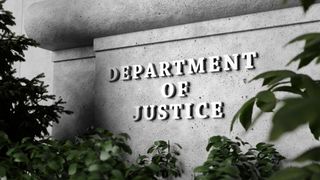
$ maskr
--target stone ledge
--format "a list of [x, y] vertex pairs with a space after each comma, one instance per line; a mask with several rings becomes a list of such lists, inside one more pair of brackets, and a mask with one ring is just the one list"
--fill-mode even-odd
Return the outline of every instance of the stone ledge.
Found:
[[98, 38], [94, 39], [94, 51], [103, 51], [116, 49], [151, 44], [166, 42], [211, 36], [222, 35], [233, 33], [263, 29], [270, 28], [275, 28], [284, 26], [308, 23], [316, 22], [320, 22], [320, 4], [314, 6], [309, 10], [308, 14], [304, 14], [303, 10], [298, 7], [290, 9], [285, 9], [269, 12], [263, 12], [254, 14], [238, 16], [229, 18], [225, 18], [208, 21], [187, 24], [175, 26], [130, 33]]
[[58, 50], [53, 53], [52, 61], [55, 62], [65, 61], [69, 61], [76, 60], [94, 58], [95, 56], [95, 52], [94, 54], [93, 47], [91, 46], [87, 47], [83, 47], [68, 49], [62, 50]]
[[92, 1], [80, 0], [44, 0], [30, 6], [26, 14], [25, 23], [25, 28], [28, 36], [36, 40], [40, 43], [40, 47], [51, 50], [55, 50], [79, 47], [92, 45], [94, 38], [102, 37], [145, 30], [197, 22], [227, 17], [235, 16], [296, 6], [299, 4], [297, 0], [292, 0], [286, 5], [282, 4], [283, 0], [187, 0], [140, 0], [140, 4], [135, 0], [96, 0]]

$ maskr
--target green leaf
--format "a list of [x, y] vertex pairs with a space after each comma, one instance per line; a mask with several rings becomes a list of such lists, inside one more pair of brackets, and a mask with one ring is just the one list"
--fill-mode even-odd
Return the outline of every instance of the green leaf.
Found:
[[102, 145], [103, 150], [106, 151], [111, 151], [113, 147], [112, 142], [111, 140], [104, 142]]
[[223, 141], [224, 137], [220, 136], [213, 136], [212, 138], [211, 136], [208, 142], [208, 144], [206, 148], [206, 151], [209, 151], [210, 150], [212, 146], [218, 147], [222, 145], [223, 143]]
[[132, 154], [132, 150], [131, 150], [130, 146], [126, 145], [128, 144], [122, 143], [120, 144], [118, 144], [120, 148], [122, 148], [123, 151], [129, 154]]
[[101, 178], [101, 177], [97, 171], [96, 173], [92, 173], [88, 174], [88, 176], [87, 180], [100, 180]]
[[23, 153], [15, 153], [17, 154], [13, 154], [14, 160], [16, 162], [27, 162], [28, 160], [27, 156]]
[[271, 131], [270, 138], [271, 140], [275, 140], [279, 138], [284, 133], [292, 131], [301, 125], [305, 123], [320, 120], [320, 112], [318, 108], [319, 106], [320, 108], [319, 102], [317, 99], [309, 98], [294, 98], [290, 99], [286, 99], [285, 101], [285, 105], [276, 112], [273, 118], [273, 126]]
[[252, 117], [253, 107], [256, 99], [255, 97], [250, 99], [245, 103], [243, 105], [240, 109], [234, 116], [231, 124], [230, 131], [232, 131], [235, 122], [239, 117], [240, 122], [245, 129], [247, 131], [250, 126], [252, 121]]
[[160, 167], [156, 164], [152, 163], [148, 166], [152, 171], [157, 172], [159, 172], [160, 171]]
[[304, 167], [304, 169], [308, 170], [310, 172], [318, 174], [320, 173], [320, 165], [316, 163], [311, 163], [313, 164], [310, 164]]
[[316, 64], [320, 64], [320, 56], [318, 56], [316, 62]]
[[310, 180], [319, 180], [320, 178], [320, 173], [316, 174], [313, 174]]
[[252, 122], [252, 118], [253, 108], [255, 100], [255, 99], [251, 101], [249, 101], [249, 102], [243, 109], [241, 113], [240, 111], [239, 118], [240, 122], [245, 129], [246, 130], [248, 130]]
[[295, 38], [288, 43], [289, 44], [295, 43], [296, 42], [301, 41], [305, 40], [303, 41], [308, 41], [316, 38], [320, 36], [320, 33], [307, 33], [309, 34], [304, 34]]
[[309, 121], [309, 128], [315, 139], [319, 140], [320, 134], [320, 117], [319, 112], [317, 116], [316, 114], [317, 117], [312, 120]]
[[177, 156], [181, 155], [180, 154], [180, 152], [178, 151], [173, 151], [173, 153]]
[[5, 168], [1, 166], [0, 167], [0, 180], [1, 178], [6, 176], [6, 168]]
[[127, 140], [131, 139], [130, 138], [130, 136], [126, 133], [120, 133], [119, 136], [121, 136], [125, 138]]
[[318, 35], [314, 35], [316, 36], [312, 38], [307, 41], [306, 42], [305, 49], [319, 48], [320, 42], [320, 33], [316, 34]]
[[0, 142], [2, 143], [6, 142], [4, 143], [8, 143], [9, 141], [8, 135], [4, 132], [2, 131], [0, 131]]
[[299, 69], [300, 69], [310, 64], [319, 54], [319, 52], [307, 52], [309, 51], [305, 52], [304, 53], [305, 56], [301, 58], [300, 57], [300, 62], [298, 68]]
[[312, 6], [315, 2], [315, 0], [300, 0], [301, 3], [305, 12], [306, 11], [310, 8], [311, 4]]
[[159, 141], [155, 141], [154, 145], [155, 144], [157, 146], [166, 148], [168, 145], [166, 141], [160, 140]]
[[307, 97], [320, 97], [320, 88], [319, 84], [315, 81], [309, 76], [304, 74], [297, 74], [291, 78], [291, 81], [292, 87], [299, 89], [304, 90], [304, 91], [303, 95]]
[[299, 89], [289, 86], [282, 86], [275, 88], [271, 91], [276, 92], [286, 92], [296, 94], [303, 96], [303, 94]]
[[113, 169], [111, 173], [113, 177], [112, 178], [112, 179], [117, 180], [125, 180], [124, 176], [122, 175], [121, 171], [115, 169], [114, 171]]
[[97, 153], [92, 151], [90, 152], [86, 152], [86, 156], [84, 160], [86, 166], [88, 166], [92, 164], [97, 161], [96, 154]]
[[178, 148], [183, 149], [181, 145], [177, 143], [174, 143]]
[[140, 155], [140, 153], [136, 161], [139, 165], [145, 165], [148, 161], [148, 156], [144, 155]]
[[254, 80], [263, 79], [264, 79], [263, 86], [268, 85], [270, 86], [283, 80], [292, 76], [296, 74], [296, 73], [293, 72], [288, 70], [278, 70], [274, 71], [271, 71], [265, 72], [256, 76], [256, 77], [251, 80], [250, 81], [250, 82]]
[[79, 151], [75, 150], [70, 150], [72, 151], [68, 151], [67, 158], [68, 161], [76, 159], [79, 157]]
[[72, 175], [76, 174], [77, 170], [77, 165], [78, 164], [74, 163], [70, 165], [68, 170], [68, 174], [71, 175]]
[[204, 173], [208, 171], [209, 170], [208, 167], [204, 166], [199, 166], [195, 168], [194, 171], [196, 173]]
[[60, 166], [59, 162], [58, 162], [54, 160], [50, 160], [52, 161], [49, 161], [48, 165], [51, 169], [56, 171], [57, 170], [61, 167]]
[[112, 151], [108, 151], [113, 155], [115, 155], [119, 154], [119, 150], [121, 149], [117, 146], [113, 146], [111, 150]]
[[309, 173], [302, 168], [292, 167], [291, 167], [279, 171], [275, 173], [275, 174], [271, 176], [270, 180], [303, 180], [307, 179], [308, 176], [309, 178]]
[[150, 146], [152, 147], [148, 148], [147, 153], [149, 154], [153, 152], [155, 148], [154, 146]]
[[316, 147], [314, 148], [313, 148], [305, 152], [296, 158], [295, 161], [299, 162], [308, 161], [320, 161], [320, 147]]
[[100, 160], [104, 161], [109, 159], [111, 156], [109, 152], [107, 151], [102, 151], [100, 154]]
[[[225, 167], [218, 169], [222, 172], [230, 175], [235, 175], [239, 174], [239, 169], [237, 167], [233, 166], [225, 166]], [[252, 175], [253, 177], [253, 172]]]
[[276, 103], [277, 101], [275, 96], [273, 92], [269, 91], [263, 91], [259, 93], [258, 93], [256, 97], [257, 99], [257, 103], [256, 101], [257, 106], [262, 110], [260, 111], [267, 112], [272, 112], [275, 107], [276, 107]]
[[93, 164], [89, 166], [88, 171], [91, 172], [98, 171], [100, 168], [98, 164]]
[[289, 62], [287, 65], [290, 65], [292, 63], [300, 60], [300, 62], [298, 68], [299, 69], [300, 69], [306, 66], [312, 62], [318, 55], [319, 57], [319, 52], [317, 51], [304, 50], [303, 52], [299, 54], [291, 60]]
[[290, 61], [288, 64], [288, 65], [296, 61], [300, 61], [299, 64], [298, 69], [299, 69], [306, 66], [312, 62], [314, 60], [318, 60], [320, 56], [320, 33], [308, 33], [310, 34], [305, 34], [296, 38], [289, 42], [289, 44], [292, 43], [299, 41], [305, 41], [305, 43], [304, 50]]

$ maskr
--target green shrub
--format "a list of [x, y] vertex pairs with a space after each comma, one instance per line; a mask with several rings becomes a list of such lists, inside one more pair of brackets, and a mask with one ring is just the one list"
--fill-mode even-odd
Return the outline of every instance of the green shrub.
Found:
[[9, 179], [93, 179], [124, 179], [124, 177], [127, 166], [124, 158], [126, 154], [131, 154], [131, 148], [127, 145], [128, 135], [124, 134], [116, 135], [104, 130], [98, 129], [98, 130], [81, 137], [77, 137], [73, 140], [59, 141], [51, 139], [44, 139], [37, 141], [27, 138], [18, 143], [12, 143], [11, 144], [3, 132], [1, 140], [7, 142], [6, 147], [6, 155], [1, 157], [0, 166], [0, 178], [5, 176]]
[[139, 155], [138, 160], [137, 158], [137, 163], [132, 165], [127, 172], [127, 178], [135, 180], [142, 179], [152, 179], [167, 178], [180, 177], [183, 172], [181, 165], [177, 158], [180, 154], [178, 150], [182, 148], [179, 144], [175, 144], [175, 146], [170, 145], [170, 142], [162, 141], [155, 141], [153, 145], [147, 151], [148, 155]]
[[130, 137], [126, 134], [114, 135], [108, 131], [100, 129], [94, 130], [91, 129], [90, 132], [82, 136], [76, 137], [72, 140], [59, 141], [52, 139], [44, 139], [36, 141], [29, 138], [24, 138], [21, 142], [15, 143], [10, 142], [6, 133], [0, 133], [0, 149], [5, 155], [0, 156], [0, 177], [6, 177], [10, 179], [36, 180], [49, 179], [55, 180], [62, 179], [82, 179], [87, 180], [102, 179], [119, 180], [132, 179], [136, 180], [143, 179], [155, 179], [172, 177], [176, 177], [180, 176], [182, 172], [180, 168], [177, 164], [179, 163], [177, 159], [178, 151], [172, 151], [170, 144], [164, 141], [156, 141], [152, 147], [148, 151], [149, 156], [139, 156], [137, 164], [131, 164], [125, 160], [132, 152], [131, 148], [126, 144]]
[[[238, 138], [235, 142], [225, 137], [221, 136], [214, 136], [209, 139], [209, 142], [206, 150], [210, 152], [206, 161], [203, 165], [196, 168], [195, 169], [196, 176], [195, 179], [200, 180], [225, 179], [229, 179], [258, 180], [265, 179], [269, 177], [280, 168], [280, 162], [285, 158], [279, 154], [272, 145], [264, 143], [258, 143], [254, 149], [247, 143]], [[243, 151], [246, 147], [247, 149], [244, 153]]]

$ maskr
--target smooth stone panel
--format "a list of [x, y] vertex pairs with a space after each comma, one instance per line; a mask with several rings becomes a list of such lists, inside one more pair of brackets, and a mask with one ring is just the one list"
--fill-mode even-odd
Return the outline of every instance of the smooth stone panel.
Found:
[[138, 1], [134, 0], [96, 0], [92, 1], [80, 0], [46, 0], [34, 4], [29, 8], [25, 20], [25, 28], [28, 36], [38, 41], [41, 47], [50, 50], [55, 50], [71, 48], [92, 45], [94, 38], [145, 30], [176, 25], [196, 22], [220, 18], [235, 16], [284, 8], [298, 5], [299, 0], [290, 0], [285, 6], [282, 0], [186, 0], [142, 0]]
[[12, 12], [14, 17], [15, 17], [15, 21], [16, 25], [12, 27], [11, 26], [11, 30], [19, 34], [23, 33], [22, 32], [22, 28], [23, 24], [22, 22], [23, 4], [23, 0], [18, 0], [14, 1], [6, 1], [4, 4], [4, 9]]
[[[285, 44], [295, 37], [304, 33], [319, 31], [320, 21], [311, 21], [302, 23], [254, 29], [244, 31], [223, 33], [218, 35], [211, 35], [165, 42], [145, 44], [100, 50], [96, 54], [95, 103], [95, 117], [99, 126], [118, 132], [127, 132], [131, 137], [130, 143], [135, 155], [146, 153], [146, 149], [156, 140], [169, 140], [178, 143], [183, 147], [180, 158], [185, 165], [185, 175], [180, 179], [191, 179], [193, 168], [203, 163], [207, 156], [205, 148], [209, 137], [215, 135], [224, 135], [232, 138], [238, 136], [253, 144], [263, 141], [267, 141], [271, 123], [270, 121], [272, 114], [266, 114], [259, 120], [255, 126], [245, 133], [242, 127], [237, 123], [234, 131], [229, 132], [232, 117], [245, 101], [256, 94], [261, 88], [261, 82], [247, 82], [260, 73], [270, 70], [281, 69], [289, 69], [296, 70], [296, 64], [286, 67], [288, 61], [301, 51], [302, 44], [295, 44], [284, 48]], [[109, 82], [109, 68], [140, 64], [146, 67], [148, 63], [154, 63], [157, 67], [159, 62], [166, 61], [170, 62], [176, 60], [205, 57], [246, 52], [255, 51], [259, 53], [259, 58], [255, 60], [255, 70], [246, 70], [242, 59], [239, 71], [213, 73], [146, 79], [126, 81]], [[138, 122], [134, 122], [135, 106], [148, 105], [174, 104], [187, 103], [213, 102], [220, 101], [225, 102], [225, 119], [198, 119], [188, 120], [184, 118], [177, 120], [170, 119], [163, 121], [159, 120], [149, 121], [144, 119]], [[280, 152], [289, 158], [292, 158], [303, 151], [306, 147], [314, 146], [317, 142], [312, 136], [308, 129], [302, 129], [282, 138], [277, 146]], [[182, 81], [187, 81], [191, 83], [190, 92], [186, 98], [175, 97], [168, 99], [161, 96], [161, 86], [166, 83], [176, 83]], [[295, 12], [287, 9], [273, 17], [279, 19], [286, 19], [286, 15]], [[318, 74], [318, 68], [305, 68], [303, 71], [313, 76]], [[268, 18], [275, 12], [265, 12], [261, 21], [269, 22]], [[170, 27], [165, 33], [176, 34], [180, 27]], [[236, 24], [241, 22], [236, 18], [227, 18], [222, 20]], [[123, 39], [133, 38], [135, 41], [138, 37], [133, 35], [123, 35]], [[246, 23], [255, 22], [255, 14], [247, 19]], [[214, 25], [217, 20], [207, 21], [207, 25]], [[109, 43], [100, 38], [100, 42]], [[160, 36], [161, 30], [155, 33]], [[303, 147], [300, 145], [303, 138]], [[121, 35], [116, 38], [121, 40]]]
[[52, 133], [53, 136], [60, 139], [73, 137], [80, 134], [90, 126], [94, 124], [94, 91], [95, 65], [95, 61], [94, 56], [92, 56], [92, 47], [87, 47], [83, 48], [72, 49], [54, 52], [53, 59], [54, 74], [53, 91], [57, 97], [62, 97], [67, 103], [63, 106], [68, 110], [75, 112], [70, 115], [63, 115], [60, 119], [60, 123], [54, 125]]

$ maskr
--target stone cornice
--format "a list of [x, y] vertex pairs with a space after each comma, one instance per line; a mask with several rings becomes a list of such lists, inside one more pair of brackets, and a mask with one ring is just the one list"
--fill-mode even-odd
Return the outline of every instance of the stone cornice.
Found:
[[56, 50], [86, 46], [92, 45], [95, 38], [158, 28], [184, 24], [240, 15], [255, 13], [296, 6], [299, 4], [297, 0], [292, 0], [286, 5], [282, 4], [283, 0], [89, 0], [45, 0], [34, 4], [29, 7], [25, 19], [25, 28], [28, 36], [36, 40], [40, 43], [40, 47], [51, 50]]

